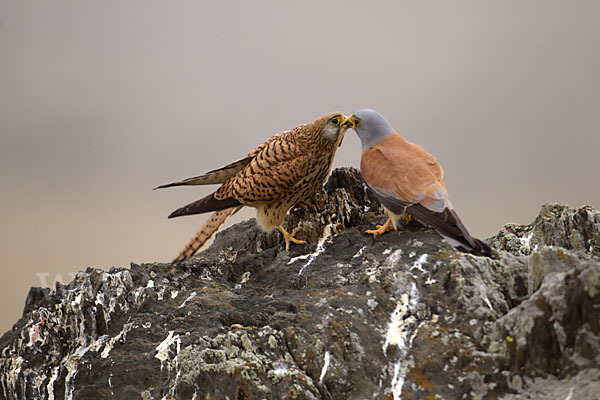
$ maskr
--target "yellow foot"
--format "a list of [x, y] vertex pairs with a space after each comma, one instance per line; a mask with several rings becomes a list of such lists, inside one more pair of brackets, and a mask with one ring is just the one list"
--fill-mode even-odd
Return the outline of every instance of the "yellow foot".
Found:
[[309, 208], [314, 209], [312, 210], [317, 211], [317, 207], [313, 204], [309, 202], [305, 201], [301, 201], [295, 205], [297, 206], [295, 207], [300, 207], [304, 209], [305, 210]]
[[291, 234], [286, 231], [281, 224], [280, 226], [279, 224], [278, 228], [282, 234], [283, 234], [286, 245], [286, 251], [289, 251], [289, 243], [292, 242], [298, 244], [303, 244], [307, 243], [303, 240], [296, 239], [294, 236], [299, 230], [301, 228], [297, 227], [293, 230]]
[[378, 235], [382, 235], [382, 234], [392, 230], [393, 230], [397, 229], [391, 224], [391, 220], [392, 219], [388, 218], [384, 225], [376, 225], [376, 229], [374, 230], [366, 230], [365, 233], [367, 234], [371, 234], [375, 237]]

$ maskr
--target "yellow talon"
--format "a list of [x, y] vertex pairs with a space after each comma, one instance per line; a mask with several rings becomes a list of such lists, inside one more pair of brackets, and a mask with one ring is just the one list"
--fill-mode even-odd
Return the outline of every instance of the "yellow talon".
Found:
[[281, 224], [280, 226], [279, 224], [278, 228], [281, 232], [283, 235], [286, 245], [286, 251], [289, 251], [289, 245], [290, 241], [297, 244], [305, 244], [306, 242], [307, 241], [296, 239], [294, 236], [299, 230], [301, 228], [297, 227], [293, 230], [291, 234], [286, 231]]
[[376, 229], [374, 230], [366, 230], [365, 233], [368, 234], [372, 234], [375, 238], [377, 235], [381, 235], [386, 232], [397, 229], [391, 223], [391, 218], [390, 220], [389, 216], [387, 220], [382, 227], [382, 225], [376, 225]]

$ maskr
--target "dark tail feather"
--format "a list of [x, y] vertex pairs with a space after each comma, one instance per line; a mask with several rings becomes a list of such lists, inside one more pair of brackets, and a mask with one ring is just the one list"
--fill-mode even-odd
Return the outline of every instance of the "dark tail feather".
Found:
[[241, 203], [231, 197], [221, 200], [215, 198], [213, 192], [212, 194], [178, 209], [171, 213], [167, 218], [172, 218], [187, 215], [199, 214], [209, 212], [217, 211], [241, 205]]
[[462, 246], [458, 246], [457, 249], [461, 251], [469, 253], [474, 255], [479, 256], [491, 257], [492, 253], [491, 248], [486, 243], [479, 239], [471, 237], [476, 242], [476, 247], [470, 248], [466, 248]]
[[474, 238], [475, 242], [477, 243], [478, 247], [471, 250], [471, 254], [477, 255], [480, 256], [491, 257], [492, 255], [492, 251], [489, 245], [481, 240], [479, 239]]
[[464, 226], [456, 213], [452, 210], [446, 209], [442, 212], [436, 212], [428, 210], [419, 204], [415, 204], [406, 208], [406, 212], [413, 216], [418, 220], [434, 228], [437, 232], [452, 243], [458, 250], [470, 253], [474, 255], [481, 256], [491, 257], [491, 249], [487, 244], [480, 240], [472, 237]]

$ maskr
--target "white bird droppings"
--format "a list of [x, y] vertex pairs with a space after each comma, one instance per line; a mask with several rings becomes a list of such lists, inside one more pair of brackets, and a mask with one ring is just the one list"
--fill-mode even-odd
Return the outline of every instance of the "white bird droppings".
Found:
[[326, 351], [325, 355], [324, 356], [324, 365], [323, 365], [319, 380], [320, 383], [322, 383], [325, 376], [327, 372], [328, 368], [330, 364], [330, 359], [331, 355], [329, 351]]
[[387, 358], [387, 350], [390, 345], [394, 345], [398, 347], [400, 356], [394, 364], [394, 373], [391, 384], [391, 389], [394, 400], [399, 400], [406, 377], [407, 368], [407, 356], [410, 349], [418, 328], [416, 313], [418, 303], [420, 296], [417, 288], [415, 282], [410, 282], [407, 292], [403, 293], [400, 298], [394, 311], [391, 316], [386, 333], [386, 338], [382, 349]]
[[184, 301], [178, 308], [182, 308], [186, 306], [187, 302], [196, 297], [197, 293], [197, 292], [194, 291]]
[[164, 363], [169, 357], [169, 352], [170, 348], [173, 343], [177, 343], [177, 348], [179, 351], [181, 340], [178, 334], [174, 336], [174, 330], [170, 330], [167, 338], [156, 347], [157, 353], [154, 357], [161, 361], [161, 371]]
[[325, 243], [332, 233], [333, 224], [328, 224], [324, 229], [323, 236], [319, 239], [316, 250], [312, 254], [295, 257], [291, 259], [288, 263], [288, 265], [292, 264], [296, 261], [302, 259], [309, 259], [299, 270], [298, 275], [302, 275], [305, 269], [312, 264], [317, 257], [325, 251]]
[[426, 254], [422, 254], [413, 264], [410, 268], [409, 270], [417, 269], [418, 270], [423, 273], [427, 272], [423, 269], [423, 264], [427, 262], [428, 255]]
[[357, 258], [363, 255], [364, 250], [368, 247], [366, 246], [362, 246], [364, 247], [361, 247], [357, 253], [353, 256], [353, 258]]

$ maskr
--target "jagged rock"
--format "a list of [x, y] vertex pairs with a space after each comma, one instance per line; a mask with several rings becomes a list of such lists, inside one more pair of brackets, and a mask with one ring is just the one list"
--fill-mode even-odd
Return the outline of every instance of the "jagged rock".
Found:
[[529, 226], [508, 225], [490, 241], [499, 251], [495, 260], [459, 253], [432, 231], [414, 222], [401, 230], [373, 239], [362, 232], [385, 219], [379, 205], [354, 169], [335, 170], [326, 186], [313, 200], [320, 212], [296, 209], [287, 217], [288, 228], [301, 227], [298, 236], [310, 243], [292, 246], [290, 253], [284, 250], [279, 233], [263, 234], [250, 220], [219, 233], [211, 247], [179, 268], [168, 264], [145, 264], [106, 271], [91, 269], [78, 273], [68, 285], [57, 285], [55, 290], [31, 288], [22, 317], [0, 340], [0, 399], [34, 398], [251, 399], [355, 399], [430, 398], [447, 399], [592, 398], [598, 394], [600, 374], [600, 263], [598, 257], [599, 213], [588, 207], [576, 210], [560, 205], [544, 206], [538, 218]]
[[497, 249], [506, 251], [518, 255], [529, 255], [540, 246], [558, 246], [569, 250], [584, 251], [600, 257], [600, 212], [589, 206], [585, 206], [575, 210], [565, 205], [552, 203], [543, 205], [540, 213], [530, 225], [508, 224], [495, 236], [490, 239], [490, 244]]

